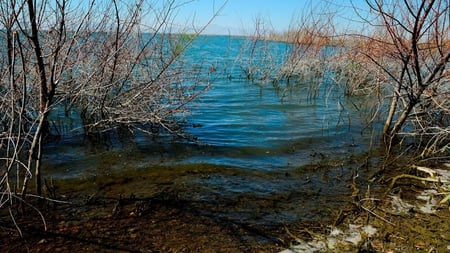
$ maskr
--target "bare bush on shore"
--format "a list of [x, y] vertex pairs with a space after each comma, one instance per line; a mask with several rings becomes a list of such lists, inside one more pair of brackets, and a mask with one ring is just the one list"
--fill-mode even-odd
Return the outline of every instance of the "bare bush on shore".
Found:
[[450, 21], [450, 5], [448, 1], [437, 0], [429, 1], [423, 0], [412, 3], [408, 1], [373, 1], [367, 0], [366, 2], [372, 12], [376, 15], [374, 21], [366, 19], [366, 22], [374, 26], [373, 35], [360, 37], [366, 38], [369, 48], [363, 52], [365, 56], [382, 71], [381, 76], [388, 81], [388, 90], [391, 94], [391, 100], [383, 131], [385, 142], [389, 145], [396, 143], [403, 137], [410, 136], [419, 141], [423, 155], [431, 155], [436, 150], [441, 150], [442, 144], [450, 140], [442, 137], [447, 136], [448, 126], [443, 119], [448, 117], [448, 109], [447, 104], [442, 102], [448, 91], [448, 79], [445, 74], [449, 66], [450, 58], [450, 50], [448, 41], [450, 41], [449, 25]]
[[[288, 30], [282, 34], [275, 33], [269, 21], [260, 16], [255, 21], [254, 32], [248, 36], [248, 43], [241, 48], [241, 55], [237, 61], [247, 79], [254, 82], [271, 83], [278, 87], [281, 83], [296, 84], [305, 84], [313, 82], [321, 82], [326, 71], [327, 67], [329, 53], [325, 48], [330, 45], [334, 27], [332, 23], [333, 15], [327, 14], [320, 14], [320, 9], [313, 12], [306, 12], [297, 19], [293, 19]], [[310, 2], [309, 5], [314, 7], [314, 2]]]
[[[338, 32], [334, 25], [334, 11], [326, 9], [327, 5], [315, 15], [313, 11], [304, 14], [298, 22], [293, 24], [289, 31], [281, 35], [269, 34], [268, 39], [285, 41], [291, 45], [291, 49], [285, 56], [281, 67], [276, 70], [278, 74], [277, 80], [303, 80], [310, 85], [316, 87], [326, 75], [338, 86], [342, 87], [346, 95], [352, 96], [357, 95], [373, 96], [378, 100], [373, 116], [382, 115], [385, 119], [382, 135], [387, 147], [400, 142], [407, 137], [416, 143], [422, 156], [432, 155], [441, 152], [448, 154], [449, 108], [446, 99], [448, 95], [448, 72], [450, 57], [450, 35], [449, 31], [450, 17], [450, 7], [448, 1], [440, 0], [411, 2], [404, 0], [380, 1], [366, 0], [367, 13], [361, 13], [361, 9], [353, 7], [359, 18], [364, 30], [353, 32]], [[329, 49], [325, 55], [323, 49]]]
[[240, 53], [236, 59], [236, 63], [242, 71], [245, 79], [257, 83], [267, 83], [275, 80], [275, 75], [277, 72], [279, 59], [282, 58], [285, 51], [279, 51], [278, 48], [274, 48], [272, 43], [266, 39], [271, 30], [270, 21], [264, 19], [264, 18], [260, 16], [255, 19], [255, 25], [253, 33], [249, 35], [247, 39], [240, 49]]
[[[201, 80], [199, 70], [189, 71], [182, 61], [183, 52], [201, 32], [204, 28], [193, 28], [194, 32], [187, 27], [175, 29], [174, 18], [181, 3], [173, 0], [163, 2], [157, 5], [146, 0], [126, 1], [86, 1], [80, 2], [68, 0], [44, 1], [25, 0], [0, 2], [0, 41], [1, 45], [0, 78], [0, 208], [8, 208], [12, 215], [12, 206], [18, 203], [25, 203], [25, 198], [32, 195], [28, 189], [32, 178], [36, 179], [34, 195], [43, 196], [41, 165], [45, 142], [56, 136], [82, 129], [84, 134], [96, 134], [118, 129], [127, 129], [130, 134], [139, 130], [154, 135], [153, 128], [162, 129], [173, 134], [182, 134], [180, 124], [190, 102], [208, 86], [208, 80]], [[62, 129], [56, 122], [63, 122]]]

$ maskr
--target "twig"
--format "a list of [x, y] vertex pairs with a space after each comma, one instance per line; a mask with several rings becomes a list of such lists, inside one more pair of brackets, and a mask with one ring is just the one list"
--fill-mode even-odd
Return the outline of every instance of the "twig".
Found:
[[385, 194], [389, 192], [394, 186], [399, 179], [407, 178], [416, 180], [421, 181], [429, 182], [442, 183], [450, 183], [450, 181], [446, 180], [441, 180], [440, 178], [422, 177], [412, 175], [408, 174], [403, 174], [396, 176], [391, 179], [392, 181], [387, 190]]
[[290, 232], [290, 231], [285, 225], [285, 230], [288, 235], [294, 239], [295, 239], [295, 241], [299, 242], [303, 242], [303, 240], [299, 238]]
[[360, 207], [369, 213], [382, 220], [383, 221], [392, 225], [394, 226], [396, 225], [386, 219], [382, 217], [374, 212], [367, 208], [362, 205], [360, 205]]
[[[41, 196], [32, 194], [27, 194], [27, 197], [34, 197], [34, 198], [46, 200], [52, 202], [66, 204], [70, 204], [73, 203], [68, 201], [58, 200]], [[11, 192], [7, 192], [8, 191], [4, 192], [0, 192], [0, 195], [8, 195], [13, 196], [21, 200], [22, 200], [21, 196]]]
[[22, 232], [20, 228], [16, 222], [16, 221], [13, 214], [12, 213], [11, 209], [12, 208], [8, 207], [9, 213], [14, 225], [16, 228], [16, 229], [18, 232], [21, 238], [23, 238], [23, 236]]
[[47, 225], [44, 217], [42, 213], [39, 209], [23, 200], [24, 199], [19, 198], [24, 204], [30, 207], [36, 211], [39, 215], [42, 221], [44, 226], [44, 230], [47, 231]]
[[438, 173], [434, 170], [430, 168], [426, 167], [413, 165], [412, 168], [414, 168], [419, 171], [421, 171], [430, 175], [431, 178], [432, 176], [432, 178], [436, 176], [437, 174]]

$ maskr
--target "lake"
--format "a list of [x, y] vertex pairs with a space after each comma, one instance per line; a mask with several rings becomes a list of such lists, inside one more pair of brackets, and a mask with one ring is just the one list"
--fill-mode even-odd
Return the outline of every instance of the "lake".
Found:
[[[213, 36], [200, 36], [182, 56], [187, 62], [211, 69], [210, 76], [204, 77], [203, 84], [210, 87], [189, 105], [191, 113], [185, 116], [186, 131], [194, 142], [165, 136], [152, 138], [138, 133], [130, 142], [113, 143], [108, 148], [90, 144], [77, 133], [46, 145], [43, 176], [58, 179], [78, 177], [85, 178], [114, 171], [144, 168], [161, 165], [205, 164], [233, 169], [234, 173], [228, 174], [215, 173], [206, 178], [195, 178], [190, 183], [195, 191], [184, 193], [186, 198], [205, 199], [234, 199], [237, 195], [250, 194], [256, 199], [296, 195], [285, 200], [275, 209], [269, 209], [257, 219], [262, 222], [287, 222], [300, 218], [316, 217], [318, 209], [335, 206], [340, 201], [335, 195], [344, 196], [350, 192], [348, 184], [359, 164], [348, 164], [351, 157], [361, 155], [379, 142], [379, 122], [368, 124], [370, 116], [368, 110], [363, 110], [361, 105], [369, 102], [366, 97], [347, 97], [342, 89], [333, 84], [330, 72], [321, 77], [288, 83], [284, 79], [276, 82], [269, 78], [261, 78], [257, 73], [254, 80], [249, 80], [243, 68], [256, 65], [261, 69], [267, 68], [270, 77], [286, 58], [291, 49], [289, 44], [277, 42], [265, 42], [261, 45], [269, 50], [263, 54], [251, 54], [247, 48], [252, 42], [243, 37]], [[323, 161], [332, 164], [314, 170], [307, 166]], [[238, 214], [226, 211], [220, 211], [222, 215], [242, 218], [242, 212]], [[315, 198], [315, 205], [307, 205], [310, 198]], [[334, 165], [332, 161], [346, 161]], [[251, 204], [245, 212], [251, 213]]]

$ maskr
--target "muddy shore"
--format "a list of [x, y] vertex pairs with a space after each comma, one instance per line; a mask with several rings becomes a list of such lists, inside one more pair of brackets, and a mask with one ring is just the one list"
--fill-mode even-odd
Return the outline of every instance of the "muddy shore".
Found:
[[[0, 252], [278, 252], [291, 248], [293, 252], [321, 251], [340, 252], [450, 252], [450, 211], [447, 204], [435, 204], [429, 213], [422, 212], [420, 205], [442, 197], [437, 190], [428, 198], [417, 199], [420, 192], [440, 188], [437, 184], [407, 179], [398, 181], [387, 195], [378, 189], [388, 188], [390, 180], [385, 180], [385, 185], [379, 184], [371, 190], [367, 183], [360, 180], [356, 186], [350, 178], [346, 179], [349, 193], [334, 196], [339, 204], [334, 210], [323, 203], [319, 193], [300, 191], [295, 193], [267, 195], [236, 194], [232, 196], [224, 194], [203, 195], [198, 192], [206, 190], [190, 182], [219, 175], [228, 175], [232, 180], [241, 178], [234, 169], [203, 165], [190, 165], [183, 168], [141, 171], [135, 174], [114, 174], [104, 177], [47, 182], [46, 195], [64, 202], [40, 201], [30, 198], [29, 202], [39, 209], [45, 219], [45, 224], [38, 213], [29, 206], [25, 206], [25, 214], [20, 210], [12, 209], [16, 222], [22, 233], [21, 239], [8, 213], [3, 210], [0, 221]], [[298, 219], [294, 222], [267, 222], [267, 216], [272, 213], [280, 213], [290, 201], [301, 206], [303, 200], [295, 196], [304, 194], [308, 199], [317, 199], [316, 208], [318, 219]], [[275, 174], [270, 177], [296, 177], [295, 172]], [[337, 168], [337, 164], [327, 166]], [[406, 207], [400, 210], [399, 206]]]

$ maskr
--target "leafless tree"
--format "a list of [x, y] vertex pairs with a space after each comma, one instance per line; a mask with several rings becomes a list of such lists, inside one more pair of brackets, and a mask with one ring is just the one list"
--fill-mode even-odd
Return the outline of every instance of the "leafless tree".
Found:
[[[313, 1], [309, 1], [305, 4], [306, 8], [299, 17], [293, 17], [290, 26], [287, 31], [281, 34], [276, 32], [271, 25], [270, 21], [259, 15], [255, 20], [253, 31], [248, 37], [248, 43], [243, 46], [242, 51], [242, 56], [237, 60], [247, 79], [255, 81], [271, 82], [275, 83], [294, 80], [303, 83], [314, 82], [321, 78], [325, 68], [326, 56], [324, 48], [330, 45], [332, 35], [334, 31], [333, 17], [333, 13], [325, 12], [326, 5], [317, 10], [317, 3]], [[276, 48], [277, 42], [285, 43], [284, 47]]]
[[293, 19], [291, 23], [288, 31], [285, 35], [285, 40], [290, 43], [292, 47], [282, 66], [279, 74], [280, 78], [288, 80], [292, 79], [299, 79], [302, 83], [315, 82], [326, 72], [327, 59], [326, 47], [331, 46], [332, 37], [335, 31], [334, 24], [334, 13], [329, 9], [330, 7], [322, 2], [313, 1], [309, 1], [305, 4], [305, 8], [297, 19]]
[[114, 0], [110, 1], [32, 0], [6, 0], [0, 2], [0, 41], [1, 45], [0, 79], [0, 208], [13, 206], [13, 199], [24, 201], [28, 193], [29, 182], [33, 176], [36, 181], [35, 195], [42, 196], [41, 168], [44, 145], [53, 135], [64, 134], [51, 122], [62, 117], [76, 117], [80, 124], [68, 127], [70, 131], [81, 127], [85, 134], [112, 131], [121, 127], [131, 131], [139, 130], [152, 134], [151, 127], [164, 129], [172, 134], [181, 134], [179, 125], [180, 120], [187, 109], [186, 105], [196, 97], [210, 83], [197, 71], [187, 69], [182, 54], [206, 26], [177, 28], [174, 22], [177, 9], [188, 2], [162, 1], [158, 4], [144, 0], [126, 1]]
[[[365, 20], [375, 27], [376, 34], [368, 38], [368, 45], [365, 49], [365, 55], [382, 70], [392, 83], [391, 90], [392, 98], [383, 131], [383, 135], [388, 143], [402, 134], [417, 135], [425, 136], [431, 134], [431, 139], [441, 136], [442, 130], [439, 135], [429, 132], [437, 127], [448, 133], [448, 104], [444, 102], [448, 96], [448, 70], [450, 58], [450, 34], [449, 30], [450, 18], [450, 3], [445, 0], [420, 0], [416, 1], [396, 0], [389, 1], [373, 0], [366, 0], [367, 4], [376, 16], [375, 21]], [[435, 124], [444, 118], [447, 123], [439, 126]], [[431, 119], [423, 115], [431, 116]]]
[[272, 30], [270, 21], [260, 15], [255, 18], [253, 31], [248, 37], [240, 48], [240, 54], [237, 58], [236, 61], [243, 73], [245, 78], [250, 81], [257, 83], [267, 83], [271, 81], [275, 78], [275, 73], [278, 67], [276, 62], [278, 57], [282, 57], [278, 53], [273, 47], [272, 43], [267, 39]]

